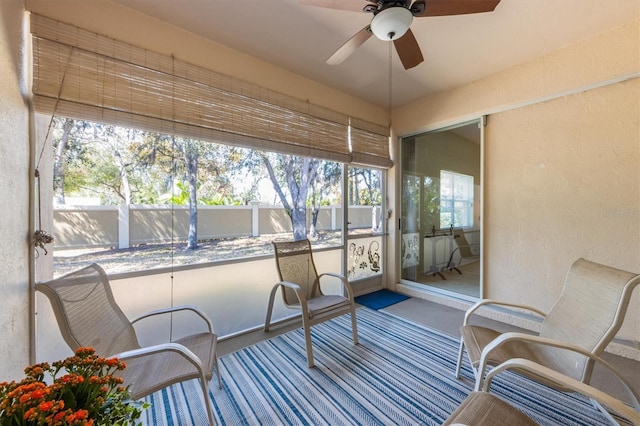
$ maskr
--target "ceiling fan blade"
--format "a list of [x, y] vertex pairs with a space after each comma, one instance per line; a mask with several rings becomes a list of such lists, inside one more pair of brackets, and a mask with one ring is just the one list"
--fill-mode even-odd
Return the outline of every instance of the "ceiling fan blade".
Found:
[[377, 5], [377, 1], [373, 0], [298, 0], [299, 4], [321, 7], [343, 10], [359, 12], [363, 12], [363, 8], [368, 4], [372, 4]]
[[407, 70], [414, 67], [423, 62], [423, 57], [419, 46], [415, 37], [410, 28], [403, 36], [393, 41], [397, 52], [404, 67]]
[[412, 10], [423, 10], [418, 13], [414, 13], [414, 17], [441, 16], [457, 15], [490, 12], [496, 8], [501, 0], [416, 0], [411, 7]]
[[372, 34], [369, 24], [353, 36], [346, 42], [332, 55], [325, 62], [330, 65], [335, 65], [339, 64], [349, 57], [354, 51], [372, 36]]

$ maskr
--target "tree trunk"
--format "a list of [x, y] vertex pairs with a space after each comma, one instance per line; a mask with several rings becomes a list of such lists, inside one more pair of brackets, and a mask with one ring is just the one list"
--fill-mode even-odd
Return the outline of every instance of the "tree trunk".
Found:
[[319, 206], [314, 204], [312, 210], [312, 215], [310, 227], [309, 232], [309, 236], [313, 238], [317, 237], [318, 236], [317, 227], [317, 221], [320, 209]]
[[64, 158], [65, 153], [68, 143], [69, 137], [75, 123], [73, 119], [65, 119], [63, 126], [63, 133], [57, 147], [55, 157], [53, 171], [53, 179], [55, 199], [57, 204], [65, 204], [64, 186], [65, 182], [65, 170], [66, 162]]
[[187, 175], [187, 179], [189, 187], [189, 229], [187, 245], [187, 249], [193, 250], [198, 247], [197, 228], [197, 182], [198, 160], [198, 153], [196, 147], [189, 140], [185, 140], [183, 144], [183, 151], [185, 162]]
[[307, 238], [306, 231], [306, 206], [298, 206], [292, 210], [292, 216], [293, 234], [294, 240], [298, 241]]
[[116, 159], [119, 170], [120, 175], [121, 185], [120, 193], [123, 199], [125, 204], [130, 205], [131, 203], [131, 186], [129, 180], [129, 176], [127, 166], [119, 151], [115, 149], [114, 156]]

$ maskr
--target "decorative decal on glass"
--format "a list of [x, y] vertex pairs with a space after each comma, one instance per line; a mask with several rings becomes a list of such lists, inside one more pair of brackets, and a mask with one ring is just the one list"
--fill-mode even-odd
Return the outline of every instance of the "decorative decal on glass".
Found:
[[415, 266], [419, 264], [419, 233], [402, 234], [401, 248], [402, 268], [405, 268]]
[[358, 279], [380, 274], [382, 269], [381, 260], [381, 237], [372, 237], [351, 240], [348, 245], [348, 268], [347, 275], [349, 280]]

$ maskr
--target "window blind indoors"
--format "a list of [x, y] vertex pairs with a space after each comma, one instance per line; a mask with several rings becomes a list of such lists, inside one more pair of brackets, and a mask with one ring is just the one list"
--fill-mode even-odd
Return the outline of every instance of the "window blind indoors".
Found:
[[285, 95], [154, 52], [39, 15], [31, 14], [31, 29], [33, 40], [33, 89], [35, 110], [39, 112], [117, 125], [264, 150], [378, 167], [391, 167], [387, 128]]

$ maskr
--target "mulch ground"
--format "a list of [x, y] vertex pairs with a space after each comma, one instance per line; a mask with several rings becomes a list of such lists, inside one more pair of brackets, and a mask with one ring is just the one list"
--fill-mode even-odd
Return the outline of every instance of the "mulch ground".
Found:
[[[54, 273], [56, 277], [88, 265], [92, 263], [98, 263], [108, 273], [121, 273], [174, 266], [212, 262], [231, 259], [273, 254], [272, 241], [292, 239], [291, 233], [284, 234], [272, 234], [255, 237], [245, 237], [227, 238], [199, 241], [197, 249], [187, 249], [186, 242], [179, 242], [164, 244], [147, 244], [124, 249], [116, 249], [54, 250]], [[321, 232], [317, 237], [312, 239], [314, 247], [322, 247], [340, 244], [340, 231], [336, 232]]]

